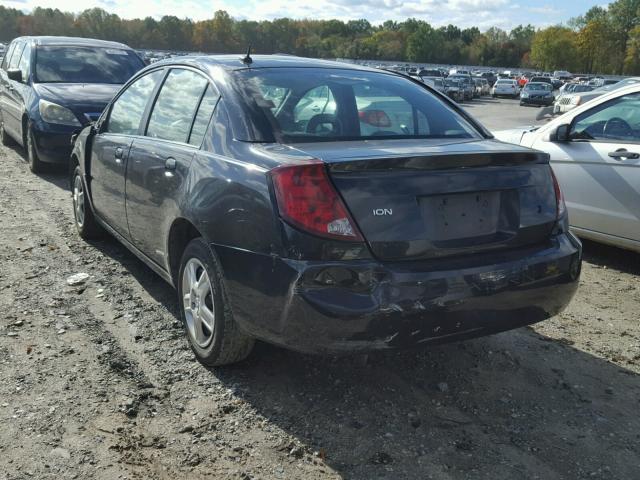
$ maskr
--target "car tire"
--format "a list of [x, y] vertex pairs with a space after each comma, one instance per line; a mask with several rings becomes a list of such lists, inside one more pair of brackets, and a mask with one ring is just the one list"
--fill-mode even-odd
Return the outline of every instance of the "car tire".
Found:
[[41, 173], [44, 169], [44, 164], [39, 158], [36, 151], [35, 146], [35, 140], [33, 134], [31, 125], [29, 125], [26, 132], [25, 141], [25, 147], [29, 167], [32, 173]]
[[225, 293], [221, 270], [215, 257], [207, 243], [201, 238], [195, 238], [186, 247], [182, 257], [177, 283], [178, 299], [181, 316], [189, 344], [199, 362], [208, 367], [222, 366], [238, 362], [246, 358], [252, 350], [256, 340], [241, 331], [234, 319]]
[[9, 136], [4, 128], [4, 124], [3, 120], [0, 120], [0, 143], [4, 146], [11, 146], [15, 144], [15, 141]]
[[92, 240], [102, 238], [105, 232], [97, 222], [91, 205], [87, 198], [86, 188], [82, 178], [82, 173], [80, 167], [76, 165], [71, 181], [74, 222], [79, 235], [83, 240]]

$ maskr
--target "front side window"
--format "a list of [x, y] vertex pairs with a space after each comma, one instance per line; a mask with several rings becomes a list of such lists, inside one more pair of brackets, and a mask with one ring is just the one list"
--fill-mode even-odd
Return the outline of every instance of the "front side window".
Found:
[[208, 82], [206, 78], [192, 71], [183, 69], [172, 69], [162, 87], [152, 111], [147, 129], [146, 136], [183, 143], [187, 143], [193, 120]]
[[605, 141], [619, 141], [636, 143], [640, 142], [640, 92], [622, 96], [595, 107], [577, 116], [574, 120], [570, 134], [570, 139]]
[[114, 102], [108, 122], [107, 132], [117, 134], [138, 135], [141, 121], [143, 117], [146, 107], [157, 85], [164, 73], [161, 69], [143, 76], [130, 85]]
[[18, 67], [21, 70], [22, 74], [23, 81], [27, 81], [29, 75], [30, 69], [31, 47], [31, 43], [26, 43], [24, 48], [22, 54]]
[[17, 69], [21, 58], [22, 52], [24, 50], [25, 44], [24, 42], [20, 42], [22, 43], [18, 43], [14, 49], [10, 60], [8, 69]]
[[285, 143], [393, 138], [481, 138], [479, 133], [463, 117], [428, 90], [402, 77], [383, 73], [334, 69], [290, 68], [265, 68], [239, 71], [234, 73], [244, 91], [243, 96], [253, 102], [267, 118], [275, 137]]
[[2, 69], [7, 70], [8, 68], [9, 62], [11, 58], [13, 50], [14, 50], [17, 42], [12, 42], [9, 46], [5, 53], [5, 55], [2, 62]]
[[39, 83], [86, 83], [123, 84], [138, 71], [144, 67], [142, 60], [131, 50], [119, 48], [113, 48], [78, 46], [39, 46], [36, 51], [35, 68], [35, 81]]

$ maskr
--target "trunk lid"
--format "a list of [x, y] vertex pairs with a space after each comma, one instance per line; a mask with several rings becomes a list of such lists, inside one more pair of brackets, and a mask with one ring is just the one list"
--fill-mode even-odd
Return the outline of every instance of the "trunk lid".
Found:
[[327, 164], [331, 179], [341, 195], [376, 257], [382, 260], [433, 258], [517, 247], [543, 242], [549, 237], [556, 220], [556, 200], [547, 154], [493, 140], [472, 141], [410, 140], [315, 143], [294, 145], [297, 152], [322, 160]]

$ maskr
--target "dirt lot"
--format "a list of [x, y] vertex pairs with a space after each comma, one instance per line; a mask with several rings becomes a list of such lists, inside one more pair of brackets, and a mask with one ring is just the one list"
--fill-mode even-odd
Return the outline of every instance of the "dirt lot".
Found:
[[[71, 203], [64, 174], [31, 175], [19, 150], [0, 149], [0, 310], [0, 479], [197, 479], [204, 478], [267, 479], [583, 479], [639, 479], [640, 470], [640, 255], [587, 243], [580, 291], [566, 313], [540, 324], [487, 338], [420, 351], [372, 355], [366, 362], [361, 358], [317, 358], [260, 345], [247, 361], [236, 367], [207, 370], [194, 361], [176, 316], [175, 292], [114, 240], [87, 244], [79, 240], [72, 224]], [[91, 275], [81, 286], [67, 286], [66, 278], [79, 272]]]

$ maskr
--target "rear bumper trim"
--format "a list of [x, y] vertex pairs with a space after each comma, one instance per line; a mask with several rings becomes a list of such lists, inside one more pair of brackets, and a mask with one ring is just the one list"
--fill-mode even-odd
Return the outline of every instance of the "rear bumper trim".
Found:
[[582, 252], [580, 242], [570, 234], [561, 234], [551, 240], [550, 244], [533, 251], [486, 255], [493, 263], [443, 270], [441, 263], [437, 271], [429, 268], [429, 262], [382, 263], [370, 260], [345, 262], [310, 262], [266, 256], [214, 245], [224, 269], [228, 294], [235, 317], [244, 330], [260, 339], [304, 352], [331, 353], [412, 347], [430, 343], [442, 343], [494, 333], [541, 321], [559, 313], [570, 301], [578, 285]]

